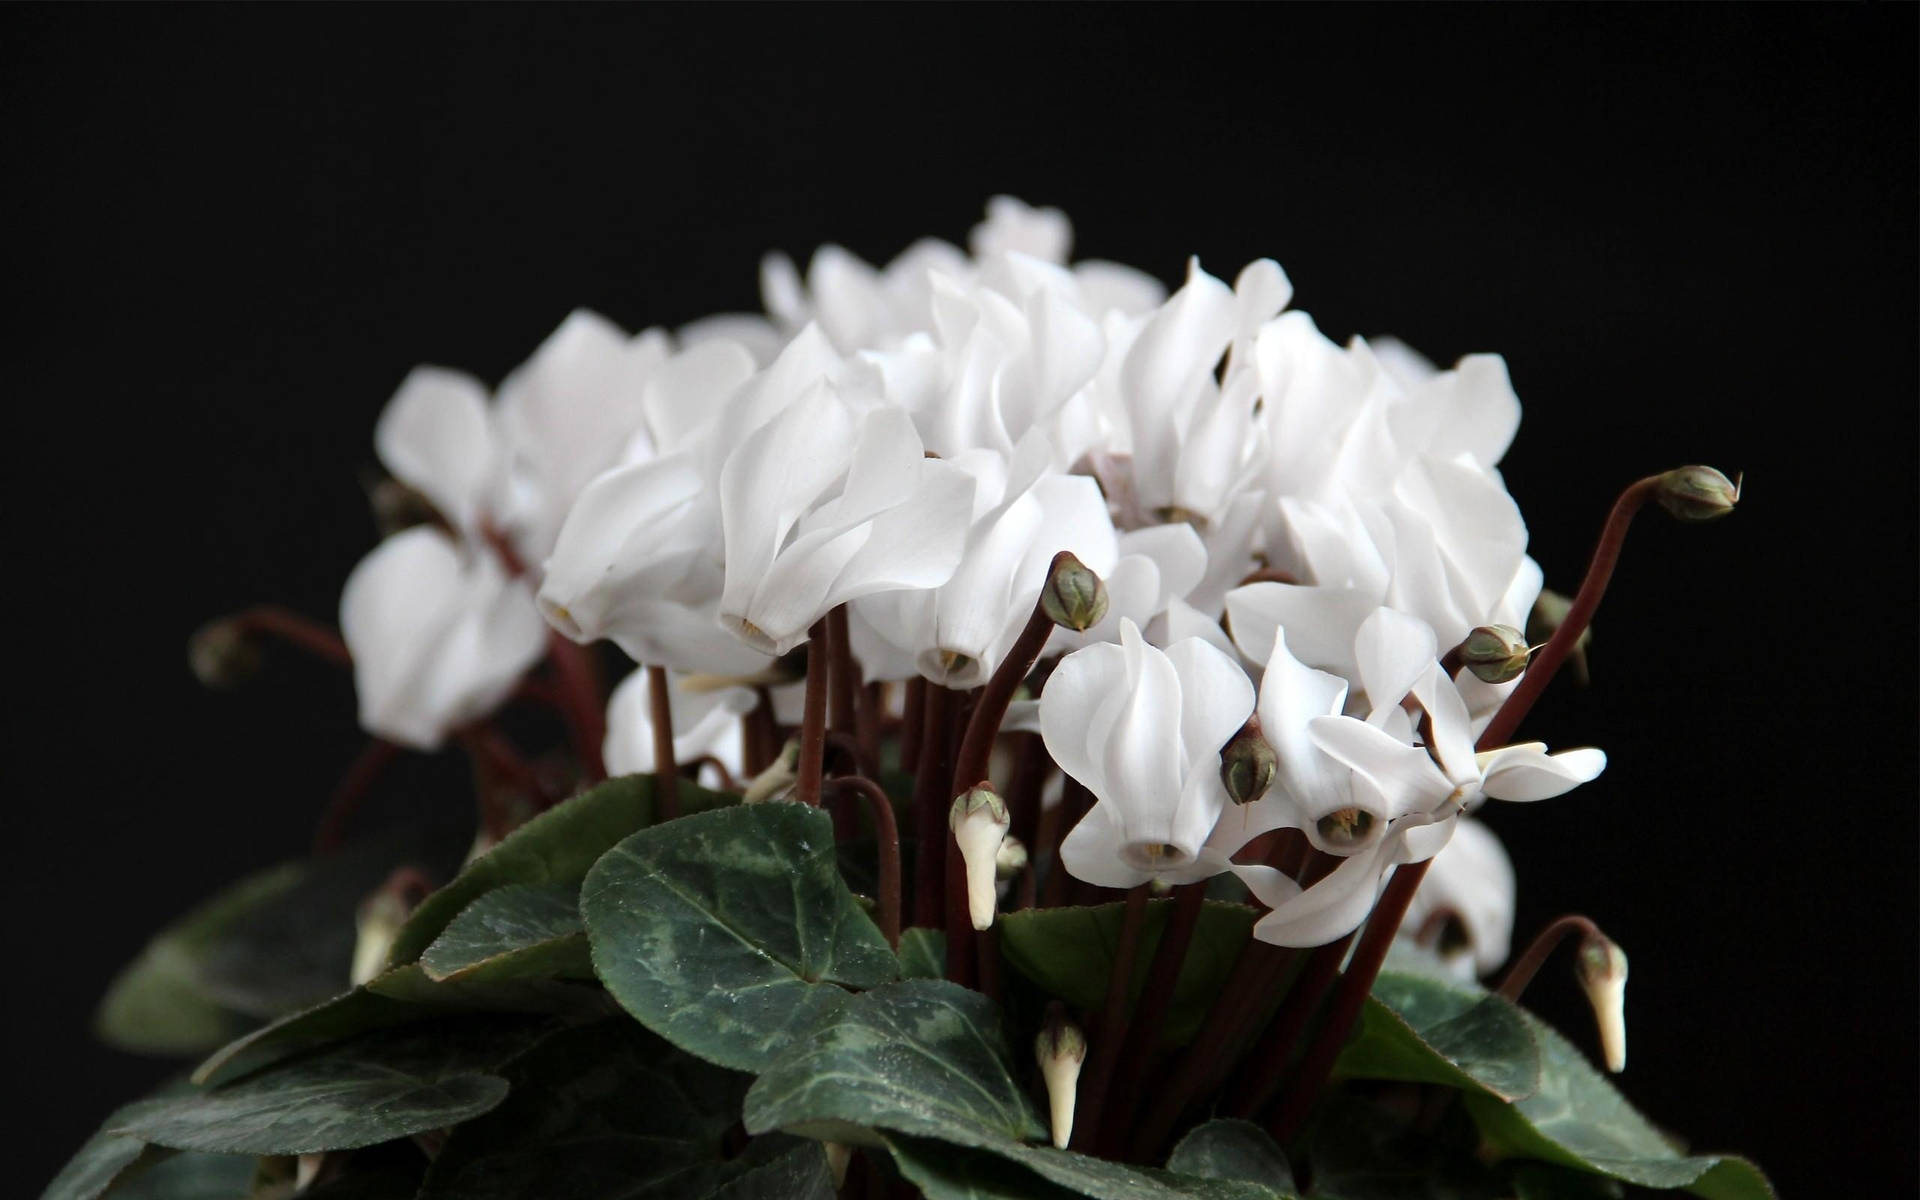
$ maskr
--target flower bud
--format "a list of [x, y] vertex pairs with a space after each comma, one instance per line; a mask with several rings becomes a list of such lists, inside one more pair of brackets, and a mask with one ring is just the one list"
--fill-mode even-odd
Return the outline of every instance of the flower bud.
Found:
[[[1563, 594], [1547, 589], [1542, 589], [1527, 620], [1526, 638], [1536, 645], [1547, 642], [1560, 627], [1571, 607], [1572, 600]], [[1588, 655], [1593, 635], [1593, 627], [1591, 621], [1576, 639], [1568, 657], [1578, 682], [1584, 686], [1589, 680]]]
[[996, 879], [998, 858], [1010, 821], [1006, 806], [991, 787], [983, 783], [956, 798], [950, 811], [950, 827], [964, 862], [970, 917], [975, 930], [987, 930], [995, 920], [997, 901]]
[[996, 877], [1002, 881], [1009, 880], [1019, 875], [1029, 865], [1029, 853], [1024, 843], [1019, 839], [1009, 834], [1003, 840], [996, 855]]
[[800, 750], [799, 739], [789, 739], [775, 760], [749, 782], [742, 794], [742, 803], [750, 805], [774, 799], [792, 788], [798, 781], [797, 768]]
[[1242, 728], [1221, 751], [1220, 775], [1228, 797], [1235, 805], [1244, 805], [1259, 800], [1269, 788], [1277, 771], [1277, 756], [1272, 746], [1264, 739], [1258, 715], [1250, 716]]
[[1063, 551], [1055, 557], [1040, 599], [1042, 610], [1056, 625], [1082, 633], [1100, 622], [1108, 610], [1108, 596], [1103, 580], [1071, 553]]
[[260, 668], [262, 659], [258, 644], [243, 631], [238, 621], [224, 618], [203, 624], [190, 638], [188, 644], [188, 662], [196, 678], [206, 687], [221, 690], [233, 689], [248, 681]]
[[1077, 1081], [1088, 1050], [1085, 1035], [1079, 1026], [1066, 1018], [1056, 1004], [1035, 1041], [1036, 1058], [1048, 1095], [1053, 1146], [1065, 1149], [1071, 1139], [1077, 1095]]
[[845, 1143], [826, 1141], [822, 1145], [836, 1192], [844, 1188], [854, 1148]]
[[1526, 637], [1521, 631], [1505, 625], [1486, 625], [1471, 630], [1459, 648], [1460, 662], [1480, 681], [1490, 684], [1503, 684], [1516, 678], [1526, 670], [1529, 658], [1529, 647]]
[[363, 985], [384, 971], [397, 934], [414, 908], [430, 889], [426, 879], [414, 868], [402, 867], [395, 870], [381, 886], [363, 900], [356, 913], [356, 940], [350, 968], [350, 983], [355, 987]]
[[1602, 935], [1591, 935], [1582, 940], [1576, 962], [1576, 974], [1596, 1017], [1603, 1054], [1609, 1071], [1617, 1073], [1624, 1069], [1626, 1061], [1626, 1030], [1624, 1016], [1624, 992], [1628, 974], [1626, 955], [1617, 944]]
[[1695, 522], [1717, 519], [1732, 512], [1739, 497], [1739, 488], [1722, 473], [1710, 467], [1695, 465], [1673, 469], [1660, 476], [1656, 494], [1659, 504], [1678, 519]]

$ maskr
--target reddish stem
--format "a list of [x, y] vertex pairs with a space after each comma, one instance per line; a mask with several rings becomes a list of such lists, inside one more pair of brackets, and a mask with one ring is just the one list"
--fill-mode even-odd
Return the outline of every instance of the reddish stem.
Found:
[[906, 682], [902, 725], [900, 737], [900, 760], [903, 770], [917, 772], [925, 729], [925, 709], [929, 684], [924, 678], [916, 676]]
[[950, 774], [944, 770], [950, 730], [949, 712], [957, 706], [957, 694], [941, 686], [928, 684], [923, 709], [923, 727], [913, 795], [914, 834], [916, 842], [916, 865], [914, 924], [927, 927], [941, 927], [946, 895], [946, 844], [951, 840], [948, 828], [948, 809], [952, 797], [946, 793]]
[[1116, 1156], [1122, 1148], [1112, 1144], [1130, 1122], [1147, 1070], [1164, 1039], [1165, 1018], [1170, 1008], [1191, 942], [1204, 906], [1206, 883], [1198, 882], [1175, 887], [1173, 909], [1163, 929], [1148, 972], [1145, 987], [1122, 1054], [1122, 1064], [1113, 1089], [1123, 1107], [1111, 1122], [1105, 1151], [1109, 1157]]
[[1079, 1091], [1080, 1096], [1072, 1140], [1075, 1149], [1090, 1153], [1099, 1138], [1102, 1118], [1114, 1072], [1128, 1031], [1128, 995], [1132, 986], [1133, 967], [1150, 891], [1149, 886], [1143, 883], [1127, 891], [1122, 928], [1112, 964], [1098, 1029]]
[[827, 782], [825, 787], [836, 793], [851, 793], [865, 799], [875, 829], [878, 852], [878, 894], [879, 924], [890, 945], [897, 949], [901, 930], [902, 882], [900, 839], [892, 804], [883, 789], [871, 779], [861, 776], [841, 776]]
[[797, 768], [796, 799], [805, 804], [818, 806], [823, 781], [830, 659], [828, 648], [827, 620], [823, 619], [814, 624], [809, 633], [808, 658], [800, 749]]
[[831, 729], [858, 743], [857, 698], [863, 687], [860, 671], [852, 652], [847, 614], [844, 604], [831, 609], [827, 618], [831, 664], [830, 689]]
[[241, 634], [270, 636], [298, 647], [326, 661], [342, 666], [352, 666], [351, 655], [342, 638], [333, 629], [283, 607], [275, 605], [258, 605], [242, 611], [228, 618]]
[[584, 775], [590, 783], [606, 778], [603, 754], [605, 732], [603, 702], [598, 673], [586, 648], [570, 641], [556, 631], [549, 635], [549, 656], [562, 700], [561, 708]]
[[[988, 771], [993, 744], [1012, 698], [1044, 647], [1054, 627], [1053, 623], [1037, 600], [1025, 627], [1003, 661], [980, 693], [956, 758], [954, 777], [956, 788], [971, 788], [982, 782], [989, 782]], [[1055, 559], [1056, 566], [1065, 553]]]
[[1279, 1087], [1280, 1078], [1311, 1016], [1319, 1007], [1353, 938], [1351, 934], [1314, 949], [1299, 977], [1294, 981], [1277, 1014], [1251, 1053], [1228, 1109], [1236, 1116], [1246, 1118], [1266, 1107]]
[[1555, 919], [1537, 935], [1511, 967], [1494, 991], [1511, 1001], [1517, 1001], [1546, 959], [1567, 935], [1577, 931], [1585, 937], [1604, 939], [1604, 935], [1590, 918], [1577, 914], [1568, 914]]
[[336, 787], [327, 803], [316, 831], [313, 851], [315, 855], [324, 855], [337, 850], [344, 841], [347, 827], [365, 800], [373, 785], [398, 755], [400, 748], [393, 743], [376, 738], [369, 740]]
[[678, 767], [675, 758], [674, 737], [667, 672], [663, 666], [647, 666], [655, 767], [655, 783], [660, 819], [671, 820], [680, 816]]

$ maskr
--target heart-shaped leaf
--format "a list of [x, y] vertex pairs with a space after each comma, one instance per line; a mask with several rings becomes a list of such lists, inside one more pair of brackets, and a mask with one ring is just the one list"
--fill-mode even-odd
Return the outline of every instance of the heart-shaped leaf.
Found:
[[1285, 1154], [1264, 1129], [1248, 1121], [1223, 1118], [1202, 1123], [1184, 1136], [1174, 1149], [1166, 1165], [1170, 1171], [1210, 1179], [1238, 1180], [1263, 1184], [1283, 1192], [1294, 1190], [1293, 1174]]
[[642, 1023], [683, 1049], [724, 1066], [751, 1071], [763, 1069], [790, 1039], [848, 1001], [847, 987], [871, 987], [898, 977], [898, 961], [838, 875], [831, 818], [818, 807], [772, 801], [691, 815], [635, 834], [604, 854], [582, 885], [581, 902], [596, 971], [616, 1000]]
[[246, 1156], [186, 1152], [169, 1155], [111, 1190], [111, 1200], [236, 1200], [249, 1194], [255, 1171], [255, 1158]]
[[1542, 1067], [1539, 1088], [1511, 1105], [1484, 1094], [1467, 1093], [1464, 1099], [1479, 1128], [1494, 1148], [1504, 1153], [1556, 1163], [1645, 1187], [1686, 1190], [1709, 1200], [1772, 1200], [1774, 1193], [1764, 1174], [1750, 1161], [1729, 1155], [1683, 1155], [1667, 1137], [1629, 1104], [1571, 1043], [1537, 1017], [1521, 1014], [1540, 1048]]
[[[1096, 906], [1026, 909], [1004, 914], [999, 924], [999, 943], [1006, 961], [1048, 993], [1083, 1009], [1102, 1006], [1125, 914], [1123, 902]], [[1164, 1023], [1166, 1041], [1179, 1045], [1193, 1038], [1247, 941], [1257, 913], [1249, 906], [1208, 901], [1203, 904]], [[1138, 940], [1130, 994], [1136, 1000], [1152, 967], [1154, 954], [1175, 902], [1168, 900], [1150, 900]]]
[[494, 1069], [542, 1035], [550, 1026], [524, 1018], [489, 1017], [437, 1022], [379, 1031], [274, 1064], [223, 1086], [157, 1101], [117, 1121], [109, 1131], [178, 1149], [227, 1154], [291, 1155], [365, 1146], [466, 1121], [493, 1108], [506, 1096], [508, 1084]]
[[757, 1141], [744, 1156], [728, 1158], [722, 1138], [736, 1120], [749, 1079], [686, 1054], [622, 1017], [560, 1032], [511, 1063], [505, 1071], [513, 1090], [501, 1107], [456, 1129], [436, 1158], [421, 1192], [422, 1200], [505, 1200], [532, 1195], [555, 1195], [584, 1200], [672, 1200], [711, 1196], [756, 1177], [765, 1185], [799, 1190], [729, 1192], [740, 1197], [807, 1195], [808, 1158], [785, 1161], [787, 1152], [809, 1150], [819, 1179], [826, 1179], [824, 1158], [817, 1145], [780, 1137]]
[[[452, 881], [427, 897], [414, 911], [397, 936], [388, 961], [395, 966], [416, 960], [463, 910], [485, 892], [510, 884], [579, 883], [596, 860], [609, 848], [628, 835], [653, 823], [656, 815], [652, 776], [635, 775], [610, 779], [527, 821], [486, 853], [470, 862]], [[681, 781], [679, 798], [683, 813], [699, 811], [733, 803], [736, 798]]]
[[[1047, 1135], [1025, 1091], [1011, 1076], [997, 1011], [984, 995], [945, 981], [907, 980], [856, 996], [780, 1056], [754, 1084], [746, 1099], [744, 1120], [750, 1132], [781, 1129], [835, 1141], [873, 1145], [903, 1134], [987, 1151], [1072, 1192], [1112, 1200], [1172, 1200], [1178, 1196], [1216, 1200], [1273, 1200], [1282, 1193], [1258, 1184], [1180, 1176], [1031, 1144]], [[921, 1149], [906, 1155], [923, 1161], [928, 1179], [988, 1178], [966, 1166], [940, 1165], [945, 1152]], [[992, 1171], [993, 1187], [1015, 1187], [1021, 1177]], [[1047, 1191], [1002, 1191], [1000, 1195], [1048, 1195]]]
[[902, 979], [944, 979], [946, 972], [946, 939], [943, 931], [919, 927], [913, 927], [903, 931], [897, 951]]
[[1518, 1007], [1475, 986], [1418, 973], [1385, 970], [1377, 977], [1358, 1030], [1337, 1059], [1336, 1072], [1346, 1077], [1433, 1083], [1470, 1090], [1483, 1090], [1506, 1100], [1529, 1095], [1540, 1085], [1540, 1051]]
[[454, 981], [483, 982], [516, 979], [592, 979], [593, 975], [585, 928], [578, 911], [578, 885], [573, 883], [511, 884], [483, 894], [459, 914], [419, 958], [426, 975], [437, 982]]

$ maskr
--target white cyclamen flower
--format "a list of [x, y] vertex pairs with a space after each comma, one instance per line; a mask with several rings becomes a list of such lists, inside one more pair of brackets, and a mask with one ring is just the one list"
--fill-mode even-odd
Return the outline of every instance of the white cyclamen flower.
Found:
[[1449, 968], [1464, 979], [1492, 973], [1507, 958], [1510, 948], [1516, 896], [1515, 872], [1509, 856], [1494, 833], [1478, 820], [1461, 818], [1448, 845], [1438, 853], [1410, 903], [1401, 927], [1402, 938], [1418, 938], [1432, 921], [1446, 922], [1432, 948]]
[[720, 474], [721, 523], [725, 557], [725, 581], [719, 607], [721, 623], [754, 650], [782, 654], [806, 639], [810, 627], [836, 605], [864, 596], [895, 589], [938, 587], [952, 575], [964, 548], [972, 505], [972, 478], [950, 464], [926, 458], [910, 417], [901, 410], [881, 407], [858, 412], [824, 380], [744, 440], [728, 458]]
[[1039, 703], [1039, 721], [1046, 748], [1064, 773], [1086, 786], [1097, 802], [1062, 842], [1061, 862], [1074, 877], [1102, 886], [1129, 888], [1156, 878], [1181, 884], [1219, 872], [1226, 862], [1201, 853], [1227, 800], [1220, 776], [1220, 748], [1245, 722], [1254, 705], [1254, 687], [1237, 664], [1201, 639], [1185, 639], [1162, 651], [1147, 644], [1131, 621], [1121, 622], [1120, 643], [1091, 646], [1064, 657], [1048, 680]]
[[491, 713], [543, 651], [547, 634], [525, 582], [510, 578], [489, 551], [461, 546], [435, 527], [417, 527], [391, 536], [359, 563], [348, 579], [341, 599], [340, 626], [353, 660], [361, 725], [373, 734], [419, 749], [435, 749], [452, 729]]

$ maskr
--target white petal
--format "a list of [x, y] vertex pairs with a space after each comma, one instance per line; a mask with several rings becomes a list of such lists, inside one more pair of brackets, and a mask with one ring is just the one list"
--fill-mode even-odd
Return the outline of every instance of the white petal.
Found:
[[[741, 773], [741, 717], [757, 703], [754, 693], [747, 688], [733, 687], [692, 693], [670, 679], [669, 707], [673, 723], [675, 758], [682, 763], [712, 752], [737, 776]], [[654, 770], [652, 705], [647, 671], [643, 668], [630, 673], [613, 692], [608, 703], [604, 760], [610, 775], [645, 773]]]
[[1226, 594], [1225, 605], [1231, 637], [1244, 655], [1259, 663], [1272, 657], [1277, 631], [1284, 626], [1289, 651], [1303, 663], [1345, 676], [1359, 673], [1354, 658], [1355, 639], [1360, 625], [1378, 605], [1378, 598], [1352, 588], [1304, 586], [1263, 581], [1232, 589]]
[[1353, 718], [1331, 716], [1312, 719], [1308, 732], [1317, 748], [1369, 779], [1380, 791], [1390, 819], [1409, 813], [1432, 811], [1453, 792], [1453, 784], [1442, 775], [1424, 750], [1401, 743], [1380, 729]]
[[1112, 706], [1114, 713], [1129, 683], [1124, 651], [1119, 645], [1108, 643], [1088, 647], [1065, 656], [1048, 678], [1039, 701], [1039, 722], [1046, 750], [1063, 772], [1098, 794], [1107, 787], [1101, 761], [1095, 756], [1094, 747], [1100, 744], [1089, 735], [1100, 731], [1096, 717], [1103, 705]]
[[1151, 873], [1137, 869], [1123, 859], [1121, 852], [1124, 836], [1112, 809], [1097, 802], [1063, 839], [1060, 848], [1060, 864], [1075, 878], [1101, 887], [1130, 888], [1146, 882], [1152, 877]]
[[1436, 665], [1436, 642], [1433, 629], [1417, 618], [1386, 608], [1379, 608], [1362, 623], [1356, 637], [1355, 654], [1363, 688], [1375, 714], [1398, 706], [1421, 676]]
[[1488, 796], [1499, 800], [1523, 802], [1549, 798], [1563, 794], [1597, 777], [1606, 767], [1606, 755], [1599, 749], [1578, 749], [1551, 755], [1544, 753], [1544, 748], [1535, 743], [1509, 747], [1494, 752], [1486, 765], [1483, 789]]
[[499, 467], [485, 389], [474, 379], [460, 372], [421, 366], [410, 373], [384, 409], [375, 428], [375, 447], [380, 460], [395, 477], [422, 493], [459, 530], [474, 531], [490, 485]]
[[1170, 645], [1164, 653], [1179, 679], [1181, 699], [1180, 733], [1189, 769], [1217, 776], [1219, 750], [1245, 723], [1255, 705], [1254, 687], [1237, 662], [1200, 638], [1189, 638]]

